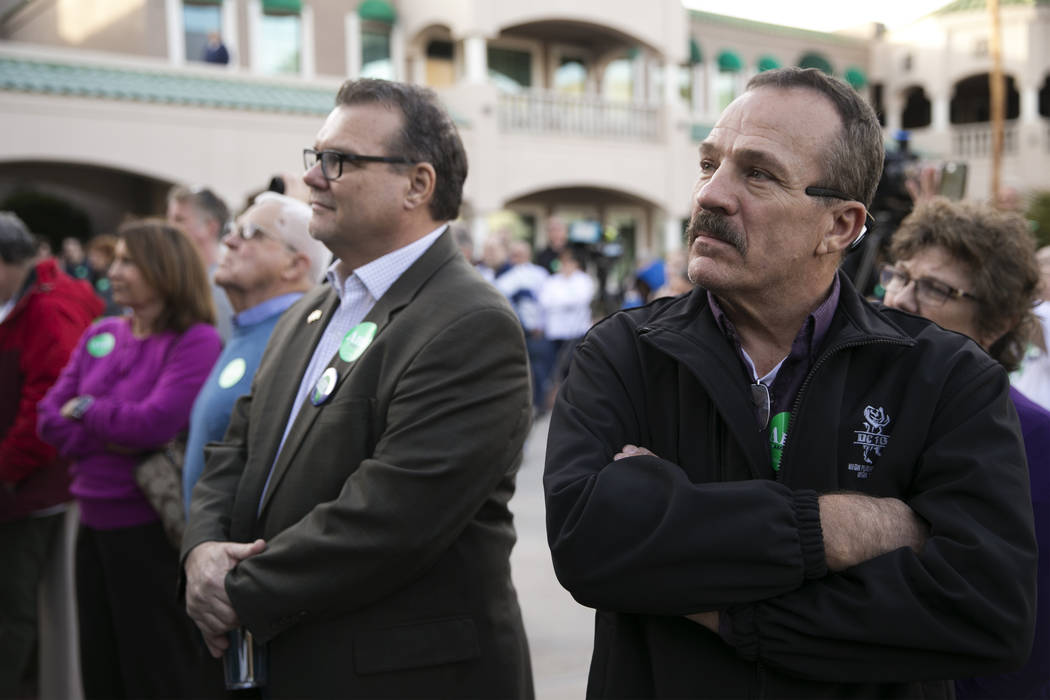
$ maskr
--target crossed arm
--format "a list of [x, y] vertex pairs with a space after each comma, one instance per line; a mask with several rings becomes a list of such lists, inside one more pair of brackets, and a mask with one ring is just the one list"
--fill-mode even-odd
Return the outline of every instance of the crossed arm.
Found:
[[743, 657], [800, 677], [842, 682], [903, 681], [1001, 671], [1026, 656], [1031, 630], [1034, 565], [1026, 474], [1004, 374], [996, 369], [962, 371], [947, 384], [925, 445], [916, 437], [916, 463], [907, 501], [845, 493], [819, 494], [769, 480], [696, 483], [679, 466], [638, 447], [612, 442], [647, 435], [631, 396], [645, 396], [645, 387], [631, 385], [633, 373], [617, 371], [593, 344], [583, 344], [553, 414], [545, 481], [548, 510], [548, 534], [559, 579], [582, 604], [601, 609], [652, 615], [699, 615], [695, 620], [716, 630]]
[[[821, 494], [818, 499], [820, 521], [826, 562], [830, 571], [840, 571], [900, 548], [907, 547], [919, 553], [929, 535], [928, 525], [904, 502], [895, 498], [879, 498], [857, 493]], [[717, 633], [719, 629], [719, 611], [707, 611], [685, 615], [690, 619]], [[614, 457], [614, 461], [641, 455], [656, 456], [646, 448], [627, 444]]]

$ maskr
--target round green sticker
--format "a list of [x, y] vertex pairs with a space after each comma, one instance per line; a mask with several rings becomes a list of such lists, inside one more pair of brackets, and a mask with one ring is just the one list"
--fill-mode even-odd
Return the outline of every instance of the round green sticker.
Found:
[[371, 342], [377, 330], [376, 324], [371, 322], [364, 322], [359, 324], [349, 331], [344, 337], [339, 348], [339, 356], [343, 361], [348, 363], [358, 359]]
[[222, 370], [218, 378], [218, 383], [221, 389], [227, 389], [237, 384], [244, 375], [246, 370], [246, 363], [244, 359], [239, 357], [230, 361]]
[[106, 356], [114, 349], [115, 343], [115, 338], [113, 334], [108, 332], [103, 332], [92, 337], [87, 343], [87, 349], [90, 355], [96, 358], [100, 358]]
[[790, 414], [787, 410], [773, 416], [770, 421], [769, 434], [769, 441], [772, 467], [775, 471], [779, 471], [782, 454], [786, 438]]

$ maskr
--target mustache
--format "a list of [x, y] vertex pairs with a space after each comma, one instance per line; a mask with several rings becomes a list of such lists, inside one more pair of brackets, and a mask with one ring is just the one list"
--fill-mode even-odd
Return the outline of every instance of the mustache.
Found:
[[746, 256], [748, 244], [744, 234], [734, 227], [725, 216], [708, 211], [700, 211], [692, 216], [686, 232], [688, 247], [691, 248], [697, 237], [702, 234], [707, 235], [727, 243], [734, 247], [742, 256]]

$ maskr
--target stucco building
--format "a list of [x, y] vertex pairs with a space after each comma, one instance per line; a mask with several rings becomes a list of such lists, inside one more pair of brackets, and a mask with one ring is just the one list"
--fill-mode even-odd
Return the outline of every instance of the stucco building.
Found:
[[[914, 146], [930, 159], [967, 161], [970, 197], [987, 197], [990, 130], [987, 122], [988, 22], [981, 0], [960, 0], [908, 27], [889, 33], [876, 25], [831, 35], [686, 10], [678, 0], [528, 0], [353, 0], [34, 0], [0, 4], [0, 200], [26, 187], [61, 196], [87, 212], [95, 232], [111, 231], [126, 214], [160, 213], [170, 184], [209, 184], [237, 209], [275, 173], [301, 171], [301, 149], [310, 146], [342, 80], [349, 76], [387, 77], [427, 84], [439, 93], [458, 122], [471, 161], [463, 215], [478, 238], [506, 223], [543, 244], [543, 220], [552, 214], [596, 224], [578, 229], [616, 234], [624, 252], [624, 266], [679, 245], [695, 176], [696, 148], [725, 105], [756, 71], [784, 65], [815, 66], [844, 78], [876, 105], [885, 122], [888, 143], [897, 129], [910, 129]], [[1003, 46], [1011, 86], [1003, 180], [1021, 190], [1050, 188], [1050, 88], [1050, 1], [1002, 0]], [[222, 42], [229, 63], [205, 62], [223, 58], [207, 48], [210, 34]]]

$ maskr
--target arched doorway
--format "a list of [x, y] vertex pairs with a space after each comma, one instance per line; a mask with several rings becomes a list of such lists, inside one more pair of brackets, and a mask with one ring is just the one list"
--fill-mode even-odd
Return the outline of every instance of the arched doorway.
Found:
[[[955, 124], [965, 124], [987, 122], [991, 119], [989, 74], [983, 73], [960, 80], [955, 84], [950, 107], [950, 123]], [[1015, 119], [1019, 116], [1020, 98], [1013, 76], [1006, 76], [1006, 119]]]

